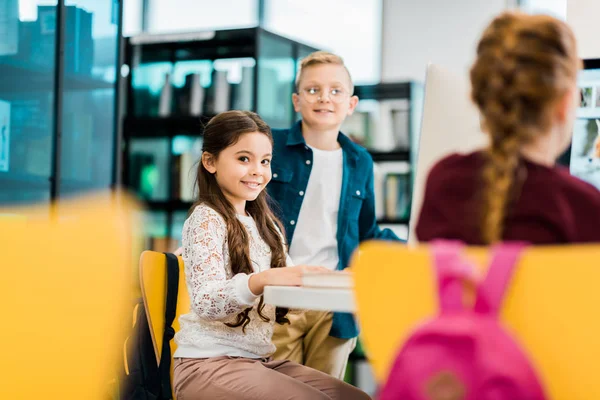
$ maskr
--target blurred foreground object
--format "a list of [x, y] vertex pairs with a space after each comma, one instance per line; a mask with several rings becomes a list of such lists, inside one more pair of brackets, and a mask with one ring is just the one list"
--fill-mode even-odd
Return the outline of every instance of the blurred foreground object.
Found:
[[140, 225], [134, 219], [139, 215], [138, 206], [131, 198], [120, 194], [103, 193], [97, 195], [62, 201], [56, 205], [49, 205], [4, 209], [0, 208], [0, 240], [2, 275], [0, 282], [0, 312], [3, 322], [0, 338], [4, 348], [0, 363], [0, 372], [4, 384], [0, 385], [0, 399], [108, 399], [115, 391], [117, 368], [121, 364], [123, 342], [130, 325], [131, 304], [135, 265], [140, 250], [135, 231]]
[[[504, 300], [500, 316], [503, 323], [527, 351], [546, 387], [548, 398], [557, 400], [600, 399], [600, 383], [597, 372], [597, 361], [600, 357], [600, 321], [595, 317], [600, 298], [598, 283], [600, 279], [600, 245], [533, 246], [526, 249], [517, 266]], [[439, 309], [431, 252], [428, 246], [411, 247], [396, 243], [368, 242], [361, 245], [352, 262], [358, 317], [362, 330], [363, 343], [367, 357], [379, 382], [385, 382], [391, 365], [399, 350], [416, 326], [437, 313]], [[481, 271], [487, 269], [488, 247], [466, 249], [466, 255], [475, 262]]]

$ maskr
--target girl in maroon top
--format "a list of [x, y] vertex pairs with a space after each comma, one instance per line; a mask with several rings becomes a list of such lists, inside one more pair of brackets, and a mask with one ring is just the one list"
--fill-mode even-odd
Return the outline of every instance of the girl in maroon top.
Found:
[[452, 154], [433, 167], [428, 177], [423, 204], [416, 231], [419, 241], [427, 241], [438, 238], [459, 239], [470, 244], [489, 244], [501, 240], [523, 240], [538, 244], [600, 242], [600, 191], [570, 174], [566, 169], [554, 165], [556, 160], [567, 148], [570, 142], [578, 95], [576, 78], [580, 65], [573, 33], [566, 24], [552, 17], [508, 12], [496, 18], [485, 31], [478, 45], [477, 58], [471, 70], [472, 98], [480, 111], [485, 132], [490, 136], [490, 146], [484, 150], [466, 155]]

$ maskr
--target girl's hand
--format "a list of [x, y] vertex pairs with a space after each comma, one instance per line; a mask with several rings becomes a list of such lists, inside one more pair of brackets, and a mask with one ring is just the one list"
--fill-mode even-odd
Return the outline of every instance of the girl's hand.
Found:
[[265, 286], [302, 286], [302, 277], [305, 272], [316, 273], [321, 273], [332, 272], [325, 267], [315, 266], [299, 265], [297, 266], [268, 269], [268, 270], [252, 275], [248, 281], [249, 289], [256, 295], [262, 295]]

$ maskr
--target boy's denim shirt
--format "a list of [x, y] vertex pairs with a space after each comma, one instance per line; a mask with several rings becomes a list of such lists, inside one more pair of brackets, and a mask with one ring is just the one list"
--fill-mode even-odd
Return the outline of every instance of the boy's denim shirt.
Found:
[[[367, 150], [356, 144], [340, 132], [337, 139], [343, 151], [343, 174], [339, 208], [337, 236], [339, 260], [338, 271], [348, 267], [352, 253], [357, 249], [360, 242], [371, 239], [400, 240], [390, 229], [381, 230], [376, 223], [373, 175], [373, 161]], [[281, 220], [285, 228], [287, 243], [291, 243], [312, 167], [313, 152], [307, 145], [301, 131], [301, 122], [297, 122], [291, 129], [273, 129], [274, 146], [272, 162], [272, 180], [267, 186], [268, 193], [275, 202], [273, 206], [274, 212]], [[359, 332], [353, 315], [346, 313], [334, 313], [330, 336], [346, 339], [356, 337]]]

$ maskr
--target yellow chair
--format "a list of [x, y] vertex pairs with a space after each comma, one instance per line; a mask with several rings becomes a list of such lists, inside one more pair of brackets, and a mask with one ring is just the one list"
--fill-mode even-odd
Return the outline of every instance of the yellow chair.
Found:
[[[600, 382], [597, 378], [597, 363], [600, 358], [600, 320], [597, 315], [600, 304], [600, 245], [580, 246], [532, 247], [525, 251], [518, 265], [504, 301], [501, 318], [525, 348], [544, 382], [549, 396], [557, 400], [570, 399], [585, 400], [600, 399]], [[430, 252], [425, 245], [413, 248], [398, 243], [370, 242], [362, 245], [352, 262], [359, 319], [362, 328], [363, 342], [378, 381], [384, 381], [395, 355], [416, 324], [434, 315], [438, 309], [437, 294]], [[484, 270], [487, 260], [487, 248], [469, 248], [465, 253]]]
[[99, 192], [92, 195], [63, 199], [56, 203], [6, 209], [0, 206], [0, 248], [2, 252], [0, 287], [0, 313], [3, 322], [0, 337], [3, 347], [0, 359], [0, 399], [69, 399], [106, 400], [117, 393], [117, 370], [122, 364], [122, 345], [131, 327], [126, 322], [131, 312], [129, 308], [136, 264], [142, 237], [139, 233], [141, 208], [135, 200], [114, 192]]
[[[141, 290], [155, 353], [158, 366], [161, 358], [165, 320], [167, 279], [166, 256], [162, 253], [151, 251], [144, 251], [141, 255], [139, 269]], [[179, 329], [179, 316], [188, 312], [190, 308], [190, 303], [185, 280], [184, 265], [182, 258], [178, 257], [180, 270], [179, 275], [179, 288], [177, 302], [176, 315], [172, 326], [176, 333]], [[171, 357], [176, 349], [176, 345], [173, 340], [171, 344]]]

